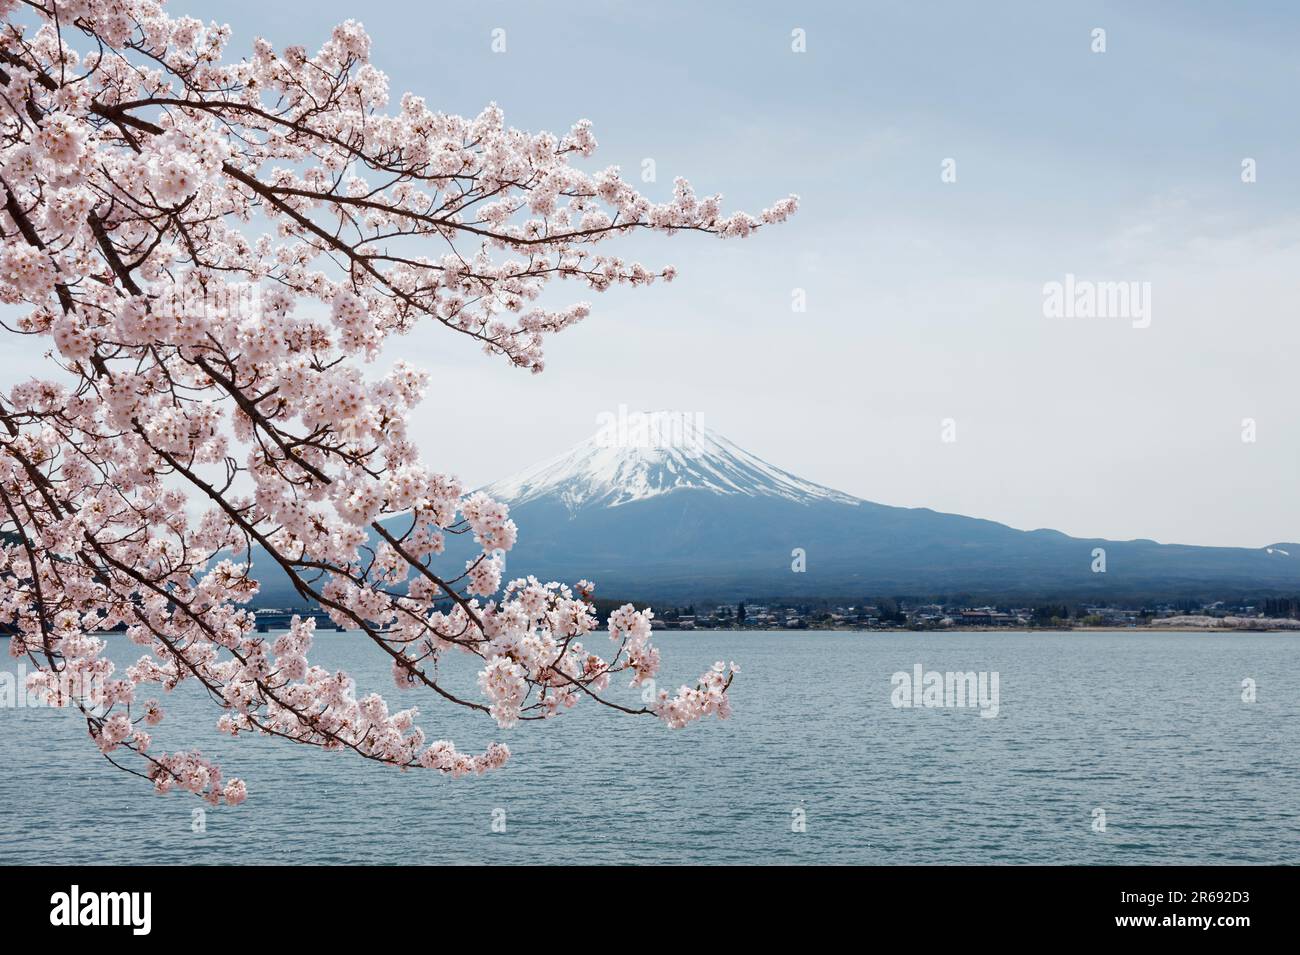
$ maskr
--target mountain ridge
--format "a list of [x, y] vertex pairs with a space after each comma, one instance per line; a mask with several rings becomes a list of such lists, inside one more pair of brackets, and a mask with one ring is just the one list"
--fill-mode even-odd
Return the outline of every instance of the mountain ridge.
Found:
[[[812, 482], [766, 462], [680, 412], [654, 412], [637, 427], [607, 427], [567, 451], [480, 489], [507, 504], [520, 530], [518, 542], [506, 557], [506, 579], [532, 574], [544, 580], [594, 579], [602, 595], [661, 601], [966, 594], [1026, 600], [1131, 600], [1300, 594], [1300, 544], [1280, 542], [1261, 548], [1231, 548], [1073, 537], [1053, 528], [1021, 530], [999, 522], [938, 511], [878, 504]], [[431, 560], [431, 569], [447, 578], [457, 578], [476, 549], [468, 537], [449, 535], [446, 553]], [[284, 591], [265, 579], [263, 606]]]

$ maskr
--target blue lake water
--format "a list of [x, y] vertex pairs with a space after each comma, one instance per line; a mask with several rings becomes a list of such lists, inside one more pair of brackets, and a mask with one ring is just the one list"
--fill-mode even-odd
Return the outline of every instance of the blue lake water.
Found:
[[[207, 809], [205, 833], [192, 832], [193, 796], [155, 796], [147, 783], [112, 768], [93, 748], [73, 713], [45, 708], [0, 708], [0, 863], [25, 863], [902, 863], [1295, 863], [1300, 853], [1300, 634], [1035, 633], [1026, 634], [660, 633], [665, 676], [674, 687], [719, 658], [740, 662], [732, 719], [671, 731], [652, 718], [623, 716], [587, 703], [553, 721], [501, 731], [487, 718], [420, 695], [421, 723], [431, 738], [450, 737], [465, 751], [502, 739], [514, 754], [503, 771], [455, 781], [427, 772], [397, 772], [344, 753], [326, 753], [267, 738], [224, 739], [215, 732], [216, 711], [189, 691], [161, 696], [169, 716], [155, 735], [155, 748], [197, 747], [249, 782], [250, 798], [241, 808]], [[920, 663], [928, 670], [998, 672], [1000, 712], [990, 720], [974, 709], [900, 709], [891, 704], [891, 675]], [[347, 669], [397, 707], [418, 700], [393, 690], [382, 656], [357, 634], [319, 633], [312, 662]], [[134, 661], [142, 649], [113, 636], [114, 658]], [[1257, 701], [1241, 701], [1245, 678], [1256, 681]], [[17, 670], [0, 639], [0, 670]], [[1106, 832], [1093, 831], [1096, 809], [1105, 812]], [[460, 684], [468, 693], [474, 676], [467, 667]]]

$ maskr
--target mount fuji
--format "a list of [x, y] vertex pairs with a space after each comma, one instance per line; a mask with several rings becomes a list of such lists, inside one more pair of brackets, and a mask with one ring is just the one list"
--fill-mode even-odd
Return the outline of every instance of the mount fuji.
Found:
[[[486, 493], [508, 504], [520, 529], [519, 542], [507, 558], [507, 577], [531, 573], [546, 579], [594, 578], [602, 595], [663, 599], [958, 594], [1035, 598], [1107, 599], [1150, 595], [1170, 598], [1300, 590], [1300, 546], [1284, 543], [1258, 549], [1167, 545], [1148, 540], [1116, 541], [1074, 538], [1053, 530], [1021, 531], [996, 522], [934, 511], [877, 504], [816, 484], [766, 462], [683, 414], [661, 412], [645, 415], [640, 433], [614, 434], [607, 428], [561, 455], [484, 487]], [[1093, 573], [1095, 547], [1106, 550], [1106, 573]], [[797, 547], [803, 551], [804, 572], [795, 572]]]
[[[877, 504], [814, 483], [766, 462], [682, 414], [659, 412], [645, 416], [637, 433], [617, 434], [607, 429], [558, 456], [481, 489], [507, 504], [520, 530], [518, 543], [507, 556], [506, 579], [532, 574], [544, 580], [594, 579], [600, 597], [669, 601], [819, 597], [854, 599], [895, 595], [1059, 600], [1186, 599], [1300, 593], [1300, 544], [1283, 542], [1259, 549], [1208, 547], [1070, 537], [1056, 530], [1019, 530], [996, 522], [934, 511]], [[433, 560], [434, 571], [458, 577], [474, 546], [465, 537], [450, 537], [447, 553]], [[278, 586], [264, 579], [262, 605], [274, 603]], [[1095, 572], [1097, 547], [1105, 550], [1105, 572]]]

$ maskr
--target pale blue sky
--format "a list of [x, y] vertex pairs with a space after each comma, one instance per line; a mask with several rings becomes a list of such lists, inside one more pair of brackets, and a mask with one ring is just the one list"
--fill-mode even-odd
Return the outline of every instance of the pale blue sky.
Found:
[[[882, 503], [919, 505], [1082, 535], [1252, 546], [1300, 538], [1300, 419], [1295, 398], [1300, 235], [1299, 8], [1287, 3], [658, 3], [497, 0], [468, 4], [176, 0], [170, 11], [230, 22], [239, 55], [256, 35], [315, 48], [339, 19], [360, 18], [372, 34], [374, 63], [434, 108], [471, 114], [495, 99], [513, 126], [559, 129], [589, 117], [601, 143], [594, 165], [620, 164], [631, 174], [652, 156], [660, 177], [650, 194], [667, 196], [675, 174], [752, 211], [793, 190], [804, 206], [792, 222], [742, 244], [685, 235], [632, 246], [649, 263], [678, 265], [677, 283], [596, 296], [593, 318], [550, 343], [547, 373], [528, 377], [431, 328], [398, 342], [446, 387], [428, 401], [476, 432], [513, 435], [511, 440], [425, 447], [428, 461], [478, 484], [555, 454], [595, 430], [597, 414], [619, 406], [691, 410], [743, 447], [799, 475]], [[1093, 279], [1152, 282], [1152, 327], [1102, 320], [1051, 321], [1042, 315], [1042, 285], [1069, 272]], [[1258, 160], [1258, 183], [1240, 182], [1242, 157]], [[1241, 443], [1242, 418], [1257, 419], [1258, 443]], [[806, 29], [808, 52], [791, 53], [790, 30]], [[1107, 30], [1107, 53], [1090, 52], [1092, 28]], [[791, 313], [793, 288], [807, 289], [808, 312]], [[505, 28], [508, 52], [491, 53], [491, 30]], [[958, 441], [940, 442], [940, 421], [955, 418]], [[940, 162], [956, 159], [957, 183], [940, 182]]]

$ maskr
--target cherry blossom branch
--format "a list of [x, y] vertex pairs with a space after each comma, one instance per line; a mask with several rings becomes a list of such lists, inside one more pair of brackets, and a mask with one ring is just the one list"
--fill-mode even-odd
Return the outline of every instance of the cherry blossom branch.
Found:
[[[380, 377], [363, 372], [391, 339], [425, 322], [454, 331], [523, 369], [542, 371], [544, 339], [587, 317], [590, 305], [539, 306], [551, 281], [576, 281], [594, 291], [673, 278], [672, 267], [652, 268], [601, 251], [634, 231], [744, 237], [795, 212], [793, 196], [756, 215], [722, 212], [720, 196], [698, 197], [684, 179], [663, 203], [639, 193], [615, 169], [582, 170], [597, 144], [586, 121], [562, 135], [510, 129], [494, 104], [472, 119], [435, 112], [409, 94], [390, 111], [386, 77], [369, 64], [369, 38], [356, 22], [341, 24], [316, 54], [257, 40], [248, 59], [225, 62], [229, 28], [165, 14], [150, 0], [0, 0], [0, 302], [25, 312], [5, 330], [52, 340], [49, 374], [0, 394], [0, 625], [13, 631], [9, 651], [33, 661], [32, 687], [82, 712], [95, 745], [114, 766], [216, 803], [241, 803], [248, 789], [197, 752], [153, 753], [148, 729], [164, 717], [156, 701], [137, 699], [145, 687], [197, 680], [221, 714], [218, 726], [456, 776], [501, 767], [510, 751], [495, 743], [476, 756], [424, 735], [414, 707], [393, 712], [378, 694], [359, 695], [353, 678], [309, 663], [313, 623], [295, 617], [287, 633], [263, 638], [249, 609], [263, 565], [278, 568], [301, 598], [376, 645], [391, 662], [395, 686], [492, 716], [498, 728], [555, 716], [586, 698], [620, 713], [656, 716], [673, 728], [729, 710], [734, 668], [721, 663], [675, 694], [647, 691], [645, 706], [625, 705], [607, 693], [612, 675], [629, 673], [633, 687], [649, 687], [661, 667], [648, 612], [625, 606], [610, 616], [608, 658], [583, 646], [599, 625], [585, 580], [576, 589], [528, 578], [503, 583], [504, 559], [519, 533], [505, 506], [424, 465], [406, 423], [429, 386], [426, 374], [400, 361]], [[481, 702], [442, 685], [444, 661], [464, 656], [474, 661]], [[472, 535], [478, 550], [454, 576], [433, 571], [448, 535]], [[118, 627], [147, 653], [122, 671], [106, 656], [106, 632]], [[11, 16], [21, 5], [34, 27]]]

